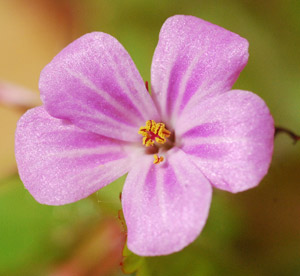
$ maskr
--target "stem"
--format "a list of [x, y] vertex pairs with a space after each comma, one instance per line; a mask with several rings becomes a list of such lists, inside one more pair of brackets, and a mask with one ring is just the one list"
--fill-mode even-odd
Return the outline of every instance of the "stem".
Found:
[[282, 127], [275, 127], [275, 137], [280, 133], [285, 133], [290, 136], [293, 140], [294, 144], [298, 143], [296, 142], [300, 140], [300, 136], [296, 134], [290, 130], [286, 128]]

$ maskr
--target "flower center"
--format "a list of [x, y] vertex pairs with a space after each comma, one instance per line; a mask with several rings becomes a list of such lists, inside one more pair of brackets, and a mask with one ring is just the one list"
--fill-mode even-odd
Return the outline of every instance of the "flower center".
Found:
[[[147, 147], [156, 145], [155, 144], [155, 142], [159, 144], [164, 144], [167, 142], [167, 138], [170, 137], [171, 133], [169, 130], [167, 130], [164, 123], [157, 123], [153, 120], [149, 120], [146, 122], [146, 126], [141, 126], [138, 132], [138, 133], [145, 137], [143, 137], [143, 144]], [[159, 158], [159, 156], [155, 154], [154, 157], [154, 164], [158, 164], [162, 162], [164, 159], [161, 155]]]

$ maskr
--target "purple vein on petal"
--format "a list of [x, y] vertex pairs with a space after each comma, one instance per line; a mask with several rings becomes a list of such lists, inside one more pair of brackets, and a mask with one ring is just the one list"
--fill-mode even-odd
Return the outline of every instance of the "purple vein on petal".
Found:
[[[127, 70], [126, 74], [116, 66], [113, 68], [116, 73], [115, 77], [120, 87], [125, 91], [129, 101], [138, 114], [139, 117], [144, 119], [145, 121], [149, 119], [149, 115], [152, 118], [155, 108], [154, 104], [149, 94], [146, 90], [143, 82], [137, 82], [137, 78], [141, 78], [139, 75], [134, 76], [134, 69], [132, 65], [128, 60], [126, 66]], [[115, 55], [115, 64], [118, 64], [122, 61]], [[145, 98], [148, 98], [146, 102]], [[157, 120], [159, 118], [153, 118]], [[143, 111], [142, 113], [139, 111]]]
[[176, 199], [177, 194], [181, 194], [179, 193], [178, 192], [180, 187], [179, 187], [174, 170], [171, 166], [169, 166], [168, 171], [168, 173], [165, 173], [164, 178], [164, 189], [169, 201], [172, 201]]
[[186, 69], [183, 73], [182, 79], [179, 85], [179, 89], [178, 94], [176, 101], [175, 100], [173, 104], [174, 106], [173, 113], [176, 117], [176, 115], [182, 107], [182, 102], [184, 97], [186, 98], [185, 94], [194, 94], [196, 90], [198, 90], [200, 85], [201, 86], [202, 86], [202, 82], [201, 81], [198, 85], [197, 82], [190, 81], [191, 77], [192, 74], [195, 70], [199, 62], [203, 56], [206, 50], [207, 49], [202, 49], [189, 64]]
[[105, 116], [104, 116], [100, 113], [96, 116], [91, 115], [89, 116], [86, 115], [89, 113], [76, 111], [77, 116], [81, 115], [80, 119], [76, 121], [79, 122], [83, 126], [87, 126], [86, 128], [93, 133], [97, 133], [97, 127], [89, 128], [88, 126], [92, 123], [94, 123], [94, 126], [98, 126], [97, 125], [101, 126], [102, 133], [104, 129], [104, 135], [106, 135], [109, 137], [114, 137], [112, 136], [114, 135], [110, 136], [110, 132], [114, 130], [114, 129], [118, 129], [118, 136], [114, 138], [123, 140], [132, 139], [136, 140], [139, 138], [137, 134], [137, 128], [135, 127], [126, 125], [119, 122], [109, 117]]
[[156, 194], [156, 190], [157, 176], [155, 166], [157, 165], [152, 164], [146, 176], [144, 187], [144, 195], [146, 200], [149, 201], [153, 200]]
[[[133, 115], [127, 117], [127, 120], [119, 114], [117, 113], [126, 114], [127, 114], [133, 111], [132, 109], [125, 108], [124, 105], [120, 104], [118, 100], [117, 100], [109, 93], [104, 89], [99, 89], [88, 77], [83, 75], [83, 74], [75, 72], [67, 68], [66, 69], [70, 75], [77, 79], [87, 88], [91, 91], [97, 94], [97, 97], [101, 96], [100, 97], [102, 101], [101, 102], [103, 105], [103, 99], [108, 105], [109, 108], [103, 109], [100, 110], [105, 114], [105, 112], [110, 111], [109, 109], [113, 109], [106, 115], [110, 114], [110, 117], [116, 120], [116, 118], [126, 124], [128, 124], [128, 120], [131, 120], [135, 118], [137, 114], [131, 114]], [[91, 100], [89, 103], [91, 105], [96, 98], [91, 95]], [[126, 100], [126, 104], [131, 105], [131, 101], [128, 99], [123, 98], [123, 100]], [[132, 122], [132, 125], [135, 125], [135, 122]], [[111, 116], [114, 115], [116, 116]]]
[[75, 165], [79, 167], [84, 164], [84, 166], [88, 165], [93, 166], [100, 165], [104, 163], [124, 158], [127, 156], [118, 150], [114, 147], [109, 147], [105, 150], [101, 148], [77, 149], [66, 150], [57, 152], [53, 152], [46, 154], [44, 158], [50, 157], [50, 158], [54, 156], [61, 159], [61, 161], [71, 159], [73, 163], [69, 165], [74, 166]]
[[188, 154], [193, 155], [200, 158], [207, 159], [220, 159], [227, 155], [228, 155], [229, 152], [226, 144], [222, 143], [223, 144], [200, 144], [196, 146], [190, 146], [192, 147], [187, 146], [182, 149]]
[[202, 137], [219, 136], [224, 134], [224, 130], [222, 124], [219, 122], [213, 122], [211, 123], [203, 123], [187, 131], [183, 134], [180, 136], [183, 138], [191, 138]]
[[164, 177], [166, 172], [163, 170], [158, 168], [157, 171], [157, 188], [158, 204], [160, 209], [161, 219], [162, 217], [162, 222], [167, 225], [168, 217], [167, 207], [166, 200], [166, 193], [164, 189], [165, 179]]
[[126, 168], [127, 171], [130, 167], [129, 163], [127, 159], [116, 159], [105, 164], [101, 164], [91, 168], [89, 168], [84, 171], [80, 174], [74, 175], [74, 178], [70, 177], [69, 180], [72, 181], [78, 180], [78, 184], [85, 185], [87, 189], [94, 186], [98, 183], [99, 183], [99, 173], [100, 169], [102, 171], [101, 175], [101, 179], [104, 183], [110, 180], [112, 174], [118, 174], [119, 167]]
[[170, 118], [179, 93], [179, 87], [182, 82], [181, 78], [182, 79], [188, 65], [185, 58], [182, 59], [176, 58], [175, 62], [170, 72], [168, 86], [166, 94], [166, 110], [165, 114], [169, 120], [169, 118]]

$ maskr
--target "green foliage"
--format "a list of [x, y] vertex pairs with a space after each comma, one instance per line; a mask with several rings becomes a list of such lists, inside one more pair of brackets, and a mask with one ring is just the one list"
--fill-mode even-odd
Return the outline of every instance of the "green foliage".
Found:
[[136, 255], [129, 250], [126, 244], [123, 251], [123, 256], [122, 269], [125, 274], [131, 274], [137, 272], [137, 275], [142, 276], [147, 276], [141, 272], [142, 267], [145, 265], [145, 260], [143, 257]]
[[63, 206], [50, 206], [42, 205], [34, 200], [17, 177], [13, 177], [8, 180], [0, 182], [0, 243], [1, 247], [0, 254], [0, 275], [45, 275], [44, 271], [49, 263], [54, 262], [64, 257], [70, 248], [80, 236], [86, 224], [91, 225], [100, 219], [98, 208], [91, 199], [86, 199], [76, 203]]

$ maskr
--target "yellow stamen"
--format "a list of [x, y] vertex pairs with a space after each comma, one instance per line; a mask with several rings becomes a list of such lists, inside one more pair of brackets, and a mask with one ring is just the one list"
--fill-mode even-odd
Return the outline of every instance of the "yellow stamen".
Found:
[[138, 133], [145, 137], [143, 139], [143, 143], [146, 147], [151, 146], [153, 146], [155, 141], [158, 143], [163, 144], [166, 142], [166, 138], [168, 138], [171, 134], [171, 132], [165, 128], [165, 124], [163, 123], [157, 123], [153, 120], [149, 120], [146, 122], [146, 126], [142, 126], [139, 130]]
[[157, 157], [159, 156], [155, 154], [154, 157], [154, 161], [153, 162], [154, 164], [158, 164], [164, 161], [164, 157], [163, 156]]
[[[153, 120], [148, 120], [145, 125], [145, 126], [140, 127], [138, 133], [142, 135], [143, 137], [143, 143], [146, 147], [153, 146], [155, 142], [162, 144], [166, 143], [167, 139], [166, 138], [170, 137], [171, 133], [169, 130], [167, 130], [164, 123], [157, 123]], [[157, 154], [154, 154], [154, 159], [153, 163], [155, 164], [159, 164], [164, 161], [164, 157], [162, 156], [159, 157]]]

